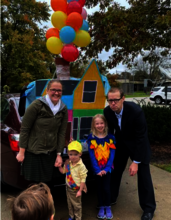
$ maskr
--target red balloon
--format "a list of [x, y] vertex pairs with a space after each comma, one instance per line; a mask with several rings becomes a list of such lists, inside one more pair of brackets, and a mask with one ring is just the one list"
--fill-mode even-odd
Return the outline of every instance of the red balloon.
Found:
[[83, 17], [81, 16], [82, 15], [76, 12], [72, 12], [72, 13], [68, 15], [66, 22], [67, 27], [68, 26], [72, 26], [70, 27], [74, 28], [75, 31], [79, 30], [81, 28], [83, 21]]
[[66, 0], [51, 0], [51, 6], [54, 11], [61, 11], [65, 13], [66, 13], [67, 5], [67, 4]]
[[68, 44], [64, 46], [61, 52], [62, 56], [66, 61], [71, 62], [75, 61], [78, 57], [79, 56], [79, 52], [77, 48], [73, 45], [72, 44]]
[[47, 39], [51, 37], [55, 37], [59, 38], [59, 30], [56, 28], [52, 28], [48, 29], [46, 33], [46, 37]]
[[67, 13], [68, 15], [73, 12], [76, 12], [80, 14], [82, 13], [82, 8], [81, 4], [76, 1], [73, 1], [69, 3], [67, 7]]
[[79, 0], [78, 2], [80, 3], [82, 7], [85, 5], [85, 1], [87, 0]]

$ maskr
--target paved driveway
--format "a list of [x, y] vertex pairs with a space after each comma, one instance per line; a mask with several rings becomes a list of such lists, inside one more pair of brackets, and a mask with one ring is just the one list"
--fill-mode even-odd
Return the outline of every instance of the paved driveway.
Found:
[[[125, 170], [121, 185], [119, 198], [116, 205], [112, 207], [113, 214], [114, 216], [113, 220], [139, 220], [142, 214], [142, 210], [139, 206], [137, 188], [137, 180], [136, 176], [132, 177], [129, 176], [128, 171], [129, 162], [126, 170]], [[170, 188], [171, 184], [171, 173], [165, 171], [151, 165], [151, 171], [154, 187], [156, 199], [157, 208], [155, 213], [154, 220], [171, 220], [171, 192]], [[88, 193], [83, 195], [83, 220], [96, 220], [97, 211], [96, 206], [97, 202], [96, 191], [96, 186], [94, 181], [88, 183]], [[58, 188], [57, 186], [54, 200], [55, 202], [55, 207], [56, 211], [55, 220], [68, 220], [68, 212], [65, 191], [65, 187], [63, 186]], [[16, 196], [20, 192], [14, 189], [13, 189], [1, 194], [1, 220], [11, 220], [10, 213], [9, 209], [6, 204], [6, 200], [9, 195]]]

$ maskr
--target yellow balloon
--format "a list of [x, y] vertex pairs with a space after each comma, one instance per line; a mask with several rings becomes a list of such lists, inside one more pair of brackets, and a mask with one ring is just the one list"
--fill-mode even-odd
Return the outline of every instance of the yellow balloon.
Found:
[[76, 36], [73, 42], [76, 46], [80, 47], [84, 47], [88, 46], [89, 42], [90, 44], [91, 38], [88, 32], [83, 30], [80, 30], [76, 32]]
[[62, 28], [65, 26], [66, 26], [66, 22], [67, 16], [64, 12], [60, 11], [57, 11], [53, 13], [51, 17], [51, 21], [54, 27], [55, 27], [60, 30]]
[[63, 47], [63, 43], [62, 42], [59, 38], [55, 37], [50, 37], [49, 39], [48, 37], [46, 44], [47, 48], [51, 53], [56, 54], [60, 54]]

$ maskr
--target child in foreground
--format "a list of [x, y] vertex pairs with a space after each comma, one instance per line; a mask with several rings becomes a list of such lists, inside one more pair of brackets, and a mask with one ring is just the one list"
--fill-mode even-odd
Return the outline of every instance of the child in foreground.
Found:
[[111, 200], [110, 190], [110, 186], [111, 172], [113, 168], [113, 162], [115, 154], [115, 137], [112, 135], [107, 133], [108, 131], [107, 124], [106, 120], [104, 116], [100, 114], [98, 114], [93, 117], [92, 121], [91, 130], [92, 133], [88, 136], [88, 140], [87, 140], [90, 157], [93, 169], [94, 172], [96, 176], [95, 175], [97, 189], [98, 205], [99, 211], [97, 215], [98, 219], [112, 219], [113, 217], [110, 204]]
[[55, 211], [53, 199], [49, 188], [46, 184], [42, 183], [41, 183], [33, 185], [24, 191], [18, 196], [15, 198], [12, 197], [7, 200], [11, 208], [12, 216], [12, 220], [53, 220]]
[[87, 175], [87, 170], [81, 159], [82, 151], [82, 145], [77, 141], [73, 141], [68, 145], [68, 149], [69, 163], [65, 163], [64, 167], [59, 167], [59, 171], [64, 174], [65, 172], [66, 174], [66, 190], [67, 198], [69, 213], [69, 219], [67, 220], [81, 220], [82, 218], [82, 205], [81, 201], [82, 191], [86, 191], [86, 187], [85, 183]]

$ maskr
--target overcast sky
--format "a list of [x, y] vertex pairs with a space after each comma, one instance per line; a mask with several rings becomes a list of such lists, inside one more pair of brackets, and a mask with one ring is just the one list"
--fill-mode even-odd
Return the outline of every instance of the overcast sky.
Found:
[[[99, 58], [103, 60], [104, 61], [106, 61], [108, 59], [108, 55], [109, 56], [113, 53], [113, 49], [110, 49], [109, 52], [104, 51], [103, 50], [101, 54], [99, 54]], [[110, 73], [116, 73], [116, 71], [119, 72], [121, 72], [125, 70], [127, 68], [121, 64], [120, 64], [118, 65], [114, 68], [110, 70]], [[125, 0], [116, 0], [116, 2], [117, 2], [122, 6], [129, 7], [129, 5], [127, 1]], [[91, 9], [87, 9], [85, 6], [85, 10], [86, 9], [88, 14], [94, 13], [94, 12], [99, 10], [99, 7], [97, 6]], [[53, 26], [51, 22], [51, 16], [49, 19], [49, 21], [46, 25], [48, 26], [48, 28], [54, 27]], [[51, 8], [50, 4], [50, 0], [37, 0], [35, 1], [46, 2], [49, 4], [50, 8]], [[52, 10], [51, 15], [53, 12]]]

